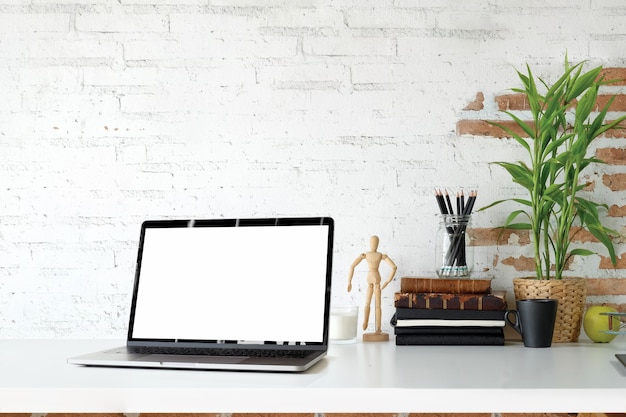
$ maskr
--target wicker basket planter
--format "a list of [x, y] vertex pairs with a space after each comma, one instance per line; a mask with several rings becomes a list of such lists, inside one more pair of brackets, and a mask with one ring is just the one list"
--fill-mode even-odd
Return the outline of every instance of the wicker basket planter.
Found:
[[586, 299], [586, 280], [583, 278], [564, 278], [560, 280], [539, 280], [532, 278], [517, 278], [513, 280], [513, 284], [515, 299], [534, 299], [545, 298], [558, 300], [558, 307], [553, 338], [553, 342], [577, 342], [580, 332]]

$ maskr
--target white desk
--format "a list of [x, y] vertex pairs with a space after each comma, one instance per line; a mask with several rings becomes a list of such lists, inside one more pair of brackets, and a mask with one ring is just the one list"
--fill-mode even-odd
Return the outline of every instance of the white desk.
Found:
[[24, 341], [0, 340], [0, 412], [267, 412], [594, 412], [626, 412], [626, 370], [613, 355], [618, 352], [626, 353], [626, 339], [619, 335], [611, 344], [596, 344], [581, 342], [574, 344], [556, 344], [546, 349], [525, 348], [518, 342], [501, 347], [419, 346], [395, 347], [394, 342], [350, 345], [332, 345], [326, 358], [307, 372], [298, 374], [270, 374], [266, 373], [121, 369], [79, 367], [65, 363], [67, 357], [118, 345], [115, 341], [28, 340]]

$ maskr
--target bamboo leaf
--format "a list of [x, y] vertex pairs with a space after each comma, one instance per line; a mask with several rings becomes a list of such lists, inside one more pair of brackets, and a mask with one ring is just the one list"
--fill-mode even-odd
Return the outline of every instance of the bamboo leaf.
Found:
[[504, 168], [508, 172], [511, 177], [513, 181], [521, 185], [527, 189], [531, 189], [533, 185], [532, 174], [524, 165], [504, 162], [496, 162], [496, 164]]
[[528, 206], [532, 206], [532, 203], [528, 200], [516, 198], [512, 198], [508, 200], [510, 201], [514, 201], [520, 204]]
[[530, 147], [526, 141], [520, 136], [511, 130], [509, 127], [496, 122], [491, 121], [487, 121], [485, 122], [489, 124], [499, 128], [503, 130], [511, 137], [515, 140], [521, 145], [530, 153]]
[[[566, 101], [568, 102], [576, 98], [581, 95], [584, 91], [592, 86], [595, 82], [599, 75], [602, 68], [601, 67], [597, 67], [580, 76], [577, 75], [574, 84], [572, 88], [568, 93], [566, 97]], [[579, 74], [582, 69], [582, 65], [578, 64]]]
[[535, 120], [541, 109], [541, 104], [537, 90], [536, 83], [529, 65], [527, 67], [528, 76], [523, 75], [522, 73], [518, 72], [518, 74], [524, 85], [526, 90], [527, 97], [531, 111]]
[[550, 142], [546, 148], [545, 151], [546, 154], [549, 154], [553, 152], [563, 145], [563, 143], [572, 137], [572, 134], [567, 134], [569, 135], [564, 135], [557, 139]]
[[496, 205], [498, 205], [507, 202], [511, 202], [511, 201], [519, 203], [523, 205], [531, 206], [530, 205], [532, 204], [527, 200], [526, 200], [515, 198], [509, 198], [511, 199], [506, 199], [500, 200], [490, 203], [490, 204], [479, 209], [476, 211], [483, 211]]
[[477, 212], [483, 211], [497, 205], [510, 201], [510, 199], [502, 199], [504, 200], [500, 200], [493, 202], [490, 204], [486, 206], [482, 207], [477, 210]]
[[530, 225], [527, 223], [513, 223], [514, 220], [521, 215], [525, 215], [525, 216], [530, 218], [529, 214], [523, 210], [517, 210], [510, 213], [505, 222], [503, 227], [507, 228], [518, 229], [528, 229]]
[[591, 112], [596, 104], [598, 90], [599, 86], [596, 85], [595, 87], [590, 86], [586, 88], [586, 91], [577, 103], [575, 117], [575, 123], [584, 123], [588, 119]]
[[504, 226], [503, 227], [507, 229], [520, 230], [532, 230], [532, 225], [529, 223], [512, 223]]
[[[557, 92], [565, 87], [570, 78], [572, 72], [577, 68], [579, 68], [580, 64], [577, 64], [576, 66], [568, 68], [566, 70], [560, 77], [548, 90], [546, 94], [546, 98], [557, 96], [563, 95]], [[570, 100], [565, 100], [568, 101]]]
[[579, 255], [580, 256], [589, 256], [594, 254], [596, 253], [590, 250], [579, 248], [575, 249], [573, 249], [570, 253], [571, 256]]
[[549, 196], [554, 196], [560, 194], [560, 192], [563, 186], [563, 184], [557, 183], [553, 184], [552, 184], [545, 189], [544, 194], [544, 195]]
[[615, 129], [617, 128], [622, 129], [622, 127], [618, 127], [619, 124], [626, 120], [626, 116], [622, 116], [617, 119], [600, 127], [600, 128], [596, 130], [596, 136], [598, 136], [604, 133], [609, 130]]
[[588, 229], [596, 239], [598, 239], [605, 247], [609, 253], [610, 260], [615, 267], [617, 260], [616, 255], [613, 243], [610, 236], [602, 226], [603, 225], [588, 225]]

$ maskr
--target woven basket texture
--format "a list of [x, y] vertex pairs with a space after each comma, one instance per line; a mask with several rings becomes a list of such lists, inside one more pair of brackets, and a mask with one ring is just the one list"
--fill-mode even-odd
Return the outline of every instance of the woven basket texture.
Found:
[[579, 338], [583, 316], [586, 299], [586, 280], [583, 278], [564, 278], [560, 280], [539, 280], [532, 278], [517, 278], [513, 280], [514, 293], [516, 299], [558, 299], [558, 306], [555, 327], [552, 341], [557, 343], [564, 342], [576, 342]]

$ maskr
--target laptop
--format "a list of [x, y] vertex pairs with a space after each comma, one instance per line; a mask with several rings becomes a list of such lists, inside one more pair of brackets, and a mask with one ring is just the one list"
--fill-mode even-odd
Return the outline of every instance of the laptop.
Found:
[[126, 346], [69, 358], [68, 363], [80, 365], [151, 368], [270, 371], [305, 371], [327, 354], [334, 220], [329, 217], [302, 218], [219, 219], [205, 220], [148, 220], [141, 225], [138, 254]]

